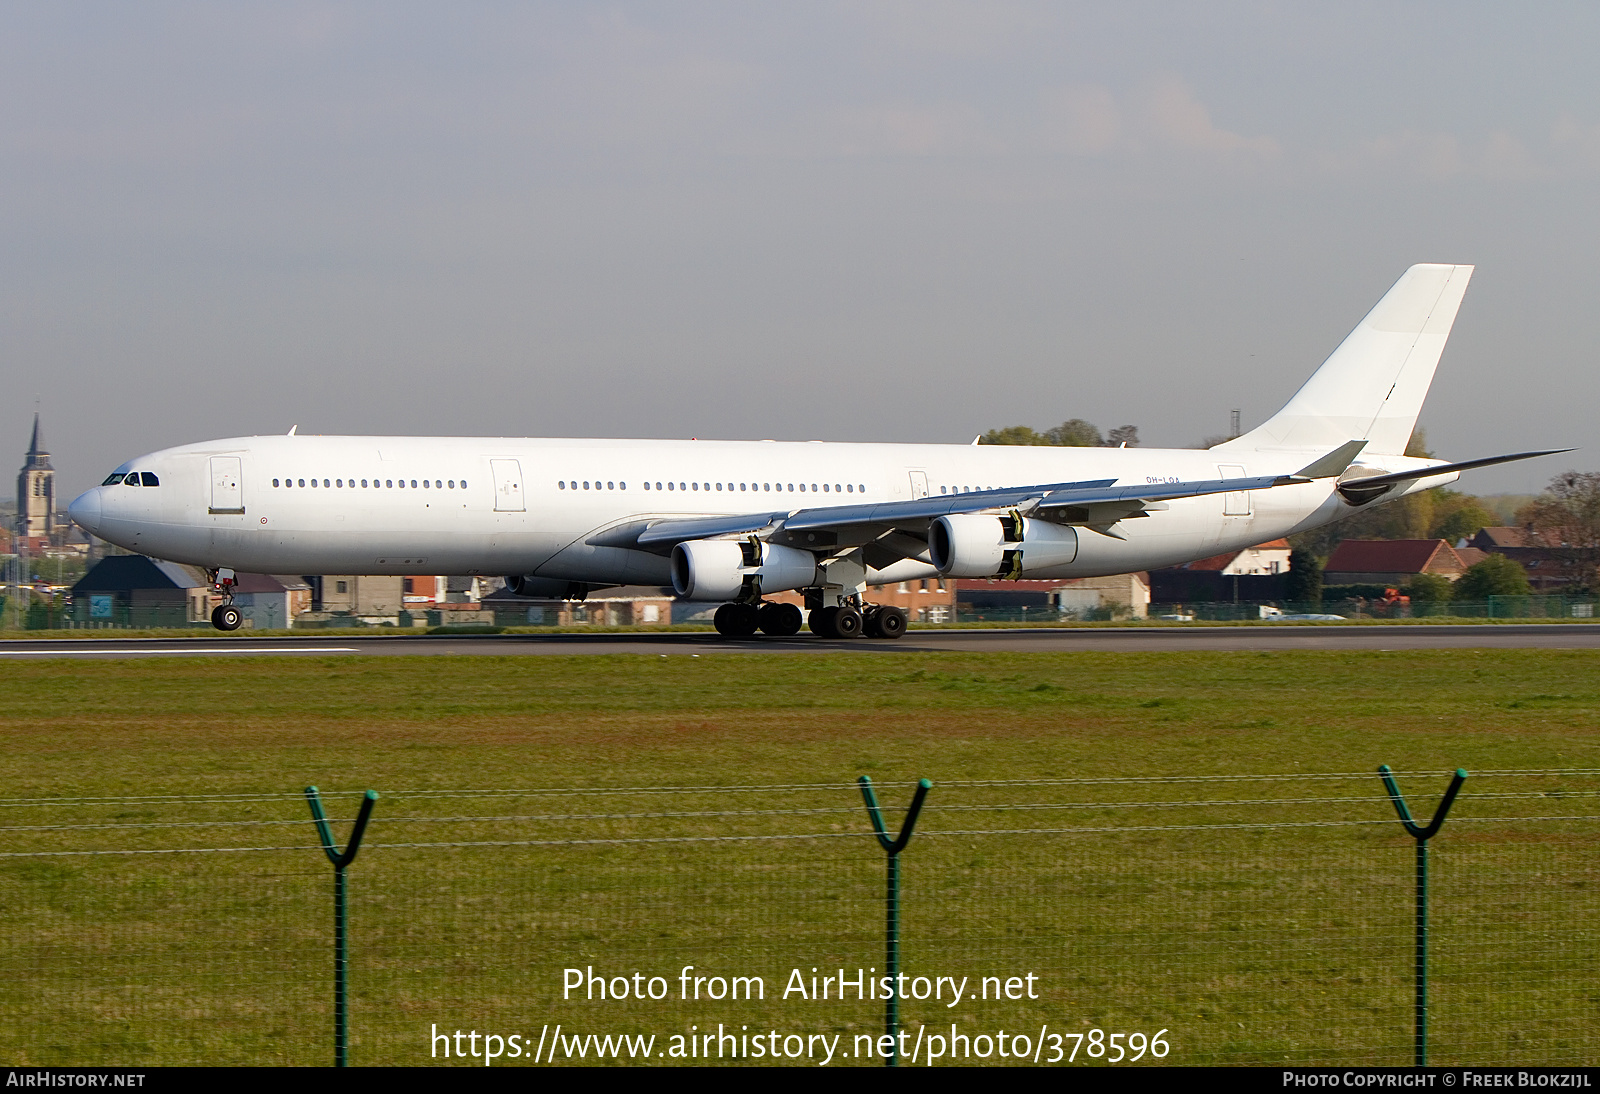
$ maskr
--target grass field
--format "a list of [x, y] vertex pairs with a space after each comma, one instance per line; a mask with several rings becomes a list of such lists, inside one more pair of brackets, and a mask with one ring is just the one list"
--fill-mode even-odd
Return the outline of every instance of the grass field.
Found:
[[[356, 1063], [427, 1063], [431, 1025], [537, 1037], [547, 1021], [586, 1033], [677, 1032], [706, 1023], [851, 1037], [875, 1031], [879, 1004], [774, 999], [790, 970], [880, 965], [882, 857], [858, 837], [866, 822], [849, 781], [870, 773], [897, 818], [916, 777], [935, 780], [923, 834], [906, 853], [905, 963], [934, 975], [1039, 974], [1040, 998], [950, 1007], [907, 1001], [906, 1022], [968, 1029], [1169, 1030], [1170, 1062], [1408, 1062], [1410, 851], [1373, 779], [1234, 782], [1224, 776], [1403, 770], [1416, 811], [1430, 812], [1447, 770], [1600, 770], [1600, 655], [1579, 651], [1434, 651], [1401, 653], [941, 654], [902, 658], [743, 656], [171, 660], [7, 663], [0, 698], [8, 852], [305, 845], [305, 852], [1, 858], [3, 1055], [13, 1063], [314, 1062], [328, 1059], [329, 869], [313, 846], [298, 788], [317, 782], [347, 818], [359, 789], [383, 792], [369, 843], [353, 870]], [[1595, 1062], [1598, 996], [1594, 776], [1475, 776], [1436, 847], [1436, 1062]], [[733, 1004], [561, 1001], [560, 969], [588, 966], [675, 977], [681, 965], [766, 978], [767, 1000]], [[1059, 783], [1137, 777], [1211, 779], [1205, 782]], [[1317, 829], [1219, 827], [1298, 819]], [[751, 788], [651, 794], [655, 787]]]

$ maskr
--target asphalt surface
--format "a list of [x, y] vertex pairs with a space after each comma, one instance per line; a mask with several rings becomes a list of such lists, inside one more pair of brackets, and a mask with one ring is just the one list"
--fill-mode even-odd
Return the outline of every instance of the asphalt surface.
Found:
[[707, 632], [586, 634], [250, 637], [246, 635], [168, 638], [73, 638], [0, 641], [0, 661], [48, 658], [114, 658], [383, 655], [387, 656], [637, 654], [689, 656], [713, 653], [796, 653], [838, 651], [869, 653], [1253, 650], [1389, 650], [1498, 648], [1600, 649], [1600, 623], [1443, 626], [1382, 625], [1337, 627], [1291, 626], [962, 630], [911, 630], [902, 640], [825, 640], [805, 633], [791, 638], [730, 639]]

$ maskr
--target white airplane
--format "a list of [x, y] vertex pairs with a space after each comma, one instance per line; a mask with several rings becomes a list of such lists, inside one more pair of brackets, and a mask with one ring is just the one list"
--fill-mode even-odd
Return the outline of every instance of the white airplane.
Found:
[[509, 588], [524, 595], [581, 599], [590, 589], [626, 584], [671, 585], [682, 599], [726, 602], [715, 614], [717, 629], [726, 635], [792, 635], [806, 622], [796, 606], [763, 601], [767, 593], [803, 589], [812, 631], [828, 637], [899, 637], [907, 623], [901, 609], [865, 603], [868, 586], [929, 577], [1074, 578], [1170, 566], [1317, 527], [1369, 505], [1452, 482], [1462, 470], [1549, 453], [1529, 452], [1454, 463], [1403, 456], [1473, 268], [1461, 265], [1417, 265], [1410, 268], [1279, 413], [1251, 432], [1206, 450], [746, 441], [281, 436], [226, 439], [165, 449], [129, 461], [70, 504], [73, 521], [95, 536], [139, 553], [206, 568], [225, 602], [211, 616], [218, 629], [234, 630], [242, 618], [230, 599], [234, 572], [506, 575]]

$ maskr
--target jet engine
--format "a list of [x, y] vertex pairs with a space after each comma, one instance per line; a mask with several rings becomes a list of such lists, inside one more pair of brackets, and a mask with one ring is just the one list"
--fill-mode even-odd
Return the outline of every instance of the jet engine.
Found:
[[1027, 568], [1042, 569], [1069, 564], [1076, 558], [1078, 547], [1077, 532], [1071, 527], [1025, 518], [1013, 512], [1004, 515], [956, 514], [938, 517], [930, 525], [929, 546], [932, 563], [941, 575], [963, 578], [995, 577], [1018, 578]]
[[672, 551], [672, 578], [674, 589], [681, 598], [704, 601], [744, 599], [757, 600], [761, 593], [798, 589], [818, 584], [817, 564], [812, 552], [751, 540], [693, 540], [677, 544]]

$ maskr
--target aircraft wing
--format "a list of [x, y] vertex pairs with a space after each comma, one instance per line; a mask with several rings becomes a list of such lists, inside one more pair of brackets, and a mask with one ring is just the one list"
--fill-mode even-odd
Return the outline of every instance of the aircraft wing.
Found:
[[873, 541], [894, 530], [925, 535], [929, 522], [940, 516], [1017, 508], [1042, 518], [1068, 524], [1109, 525], [1119, 520], [1166, 508], [1167, 500], [1220, 493], [1260, 489], [1312, 480], [1290, 474], [1118, 487], [1112, 479], [976, 491], [894, 502], [851, 504], [754, 513], [746, 515], [662, 520], [631, 525], [590, 540], [619, 546], [617, 532], [641, 549], [660, 550], [686, 540], [755, 533], [784, 542], [830, 547]]

